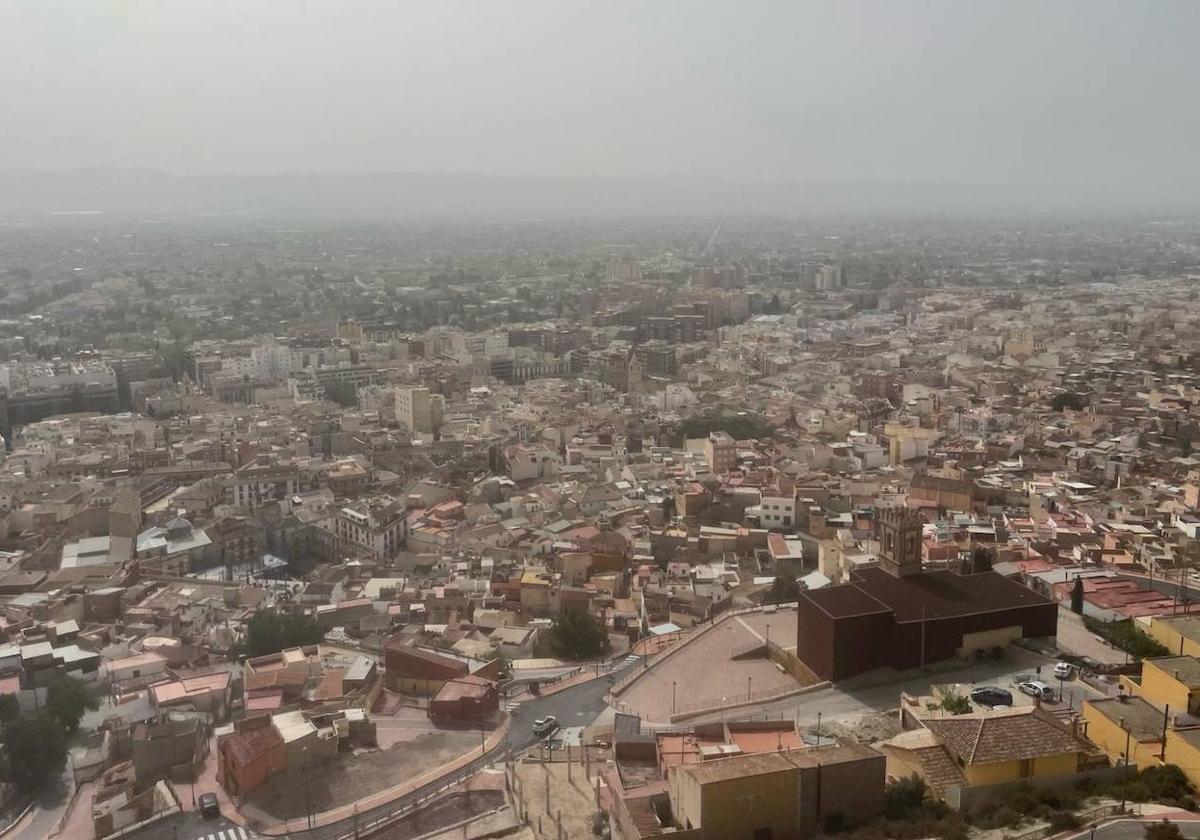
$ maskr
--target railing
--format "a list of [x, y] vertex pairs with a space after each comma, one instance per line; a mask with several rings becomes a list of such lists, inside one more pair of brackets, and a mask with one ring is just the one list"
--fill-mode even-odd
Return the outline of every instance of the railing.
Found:
[[646, 671], [685, 646], [713, 627], [730, 618], [762, 611], [762, 606], [755, 606], [728, 610], [714, 616], [710, 622], [689, 628], [687, 634], [681, 634], [679, 641], [667, 649], [646, 657], [643, 662], [615, 682], [610, 692], [614, 697], [626, 689]]
[[255, 830], [259, 836], [287, 840], [360, 840], [418, 810], [460, 784], [490, 764], [511, 761], [511, 752], [501, 739], [486, 753], [477, 757], [457, 771], [434, 780], [415, 790], [384, 803], [370, 807], [361, 812], [355, 811], [352, 815], [322, 826], [318, 825], [289, 831], [285, 825]]
[[514, 681], [510, 682], [501, 687], [501, 694], [508, 700], [524, 692], [532, 692], [529, 687], [533, 682], [539, 686], [539, 690], [543, 687], [549, 686], [578, 675], [586, 669], [584, 665], [568, 671], [551, 677], [541, 678], [521, 678], [520, 682]]
[[710, 710], [715, 711], [725, 707], [774, 700], [800, 691], [804, 688], [798, 684], [742, 694], [727, 695], [720, 698], [712, 697], [686, 704], [679, 704], [672, 713], [672, 717]]
[[[1124, 813], [1120, 805], [1105, 805], [1093, 808], [1077, 814], [1081, 825], [1086, 825], [1104, 817]], [[1019, 834], [1003, 834], [1004, 840], [1041, 840], [1061, 831], [1049, 825], [1045, 825]]]

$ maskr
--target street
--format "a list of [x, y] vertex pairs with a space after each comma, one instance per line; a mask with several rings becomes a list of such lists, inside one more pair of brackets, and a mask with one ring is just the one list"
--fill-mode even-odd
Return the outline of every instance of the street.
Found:
[[[549, 715], [555, 716], [562, 726], [587, 726], [607, 708], [605, 697], [613, 680], [626, 669], [637, 664], [634, 659], [617, 659], [612, 671], [606, 676], [563, 690], [544, 698], [532, 698], [521, 703], [503, 742], [489, 754], [478, 758], [457, 774], [455, 778], [467, 776], [490, 764], [506, 761], [513, 755], [535, 744], [540, 740], [532, 731], [532, 720]], [[238, 835], [221, 837], [219, 825], [225, 829], [232, 827], [227, 821], [205, 821], [192, 814], [185, 814], [128, 835], [122, 840], [211, 840], [235, 840], [244, 840]], [[360, 824], [394, 813], [442, 788], [449, 780], [443, 778], [435, 780], [412, 792], [377, 808], [362, 811], [357, 815]], [[348, 820], [335, 824], [318, 827], [304, 834], [305, 840], [320, 840], [338, 835], [346, 830]], [[425, 728], [425, 724], [418, 721], [395, 723], [397, 727]], [[25, 840], [34, 840], [34, 835], [25, 835]]]
[[[1157, 820], [1149, 818], [1142, 819], [1120, 819], [1083, 831], [1071, 836], [1066, 840], [1143, 840], [1146, 825]], [[1173, 821], [1179, 828], [1184, 837], [1193, 840], [1200, 837], [1200, 821]]]
[[70, 801], [74, 789], [70, 762], [67, 763], [59, 779], [49, 785], [36, 796], [34, 807], [5, 836], [6, 840], [44, 840], [58, 825]]
[[260, 836], [247, 829], [239, 826], [223, 817], [206, 818], [195, 812], [185, 812], [172, 818], [168, 818], [126, 836], [127, 840], [251, 840]]

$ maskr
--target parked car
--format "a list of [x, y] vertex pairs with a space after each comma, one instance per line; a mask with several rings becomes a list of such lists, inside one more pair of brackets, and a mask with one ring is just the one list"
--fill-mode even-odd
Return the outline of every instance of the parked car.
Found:
[[1071, 663], [1065, 662], [1059, 662], [1055, 665], [1053, 673], [1055, 678], [1064, 680], [1071, 679], [1074, 673], [1074, 667]]
[[539, 737], [543, 737], [555, 731], [558, 727], [557, 719], [553, 716], [546, 716], [546, 717], [535, 720], [533, 724], [533, 734]]
[[1012, 692], [993, 686], [982, 686], [971, 691], [970, 698], [973, 702], [986, 707], [1011, 706], [1013, 701]]
[[217, 796], [212, 793], [204, 793], [199, 798], [198, 802], [201, 815], [207, 818], [212, 817], [220, 816], [220, 805]]
[[1054, 690], [1046, 683], [1036, 680], [1027, 680], [1019, 684], [1018, 688], [1021, 692], [1034, 697], [1039, 697], [1043, 699], [1050, 700], [1054, 699]]

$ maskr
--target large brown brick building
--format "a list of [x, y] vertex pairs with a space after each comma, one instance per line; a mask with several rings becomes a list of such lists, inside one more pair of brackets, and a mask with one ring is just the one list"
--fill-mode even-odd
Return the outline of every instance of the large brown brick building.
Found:
[[906, 510], [884, 510], [880, 515], [881, 566], [853, 572], [849, 582], [799, 594], [797, 656], [821, 678], [836, 681], [877, 668], [890, 666], [902, 670], [954, 657], [966, 657], [1028, 637], [1055, 637], [1058, 611], [1054, 603], [1016, 582], [990, 571], [966, 576], [944, 571], [926, 572], [921, 569], [920, 518]]

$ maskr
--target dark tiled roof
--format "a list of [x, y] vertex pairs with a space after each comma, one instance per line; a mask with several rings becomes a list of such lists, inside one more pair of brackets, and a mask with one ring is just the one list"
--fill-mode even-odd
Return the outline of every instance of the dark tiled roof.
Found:
[[898, 622], [940, 618], [1050, 604], [1047, 599], [1017, 582], [993, 572], [965, 575], [944, 571], [933, 571], [901, 578], [894, 577], [881, 568], [866, 568], [855, 573], [847, 586], [855, 586], [892, 609]]
[[282, 744], [283, 740], [274, 726], [264, 726], [253, 730], [241, 732], [230, 737], [224, 747], [227, 754], [234, 763], [239, 766], [245, 766], [253, 761], [260, 755]]
[[926, 727], [940, 738], [950, 753], [968, 764], [1027, 759], [1073, 752], [1087, 752], [1087, 746], [1053, 715], [1040, 708], [973, 714], [925, 720]]

